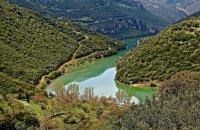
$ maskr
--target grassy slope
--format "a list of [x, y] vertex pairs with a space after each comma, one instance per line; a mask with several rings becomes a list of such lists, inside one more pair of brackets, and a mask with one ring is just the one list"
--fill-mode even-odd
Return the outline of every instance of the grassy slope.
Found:
[[134, 49], [124, 57], [118, 60], [117, 65], [117, 74], [116, 79], [121, 82], [129, 84], [130, 83], [136, 83], [141, 81], [158, 80], [163, 80], [168, 79], [177, 72], [184, 70], [200, 71], [200, 60], [199, 56], [200, 54], [200, 18], [192, 18], [192, 19], [176, 24], [163, 31], [159, 34], [155, 36], [148, 39], [142, 41], [139, 47]]
[[[31, 12], [25, 9], [1, 1], [0, 4], [0, 56], [0, 69], [1, 71], [0, 88], [8, 91], [8, 87], [17, 89], [15, 82], [25, 83], [25, 87], [27, 83], [31, 86], [37, 84], [39, 80], [43, 75], [48, 73], [56, 69], [65, 62], [70, 60], [76, 51], [76, 54], [74, 58], [88, 55], [96, 51], [107, 51], [107, 53], [116, 53], [116, 51], [123, 48], [123, 44], [97, 33], [93, 33], [79, 26], [69, 22], [61, 21], [57, 21], [50, 19], [44, 19], [39, 17], [35, 15]], [[6, 84], [4, 79], [10, 79], [13, 83]]]

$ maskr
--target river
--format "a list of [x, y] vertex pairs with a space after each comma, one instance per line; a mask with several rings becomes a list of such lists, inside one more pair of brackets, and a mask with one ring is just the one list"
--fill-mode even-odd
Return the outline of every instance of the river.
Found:
[[52, 82], [49, 86], [47, 90], [48, 91], [52, 91], [52, 88], [55, 84], [60, 83], [64, 85], [66, 88], [69, 84], [74, 83], [75, 83], [80, 86], [79, 87], [80, 93], [84, 93], [83, 92], [86, 87], [93, 87], [94, 89], [94, 94], [100, 96], [104, 96], [108, 97], [110, 96], [115, 97], [117, 91], [120, 89], [124, 90], [126, 93], [132, 96], [132, 101], [136, 103], [145, 100], [146, 96], [151, 98], [153, 94], [157, 92], [157, 90], [152, 88], [136, 88], [130, 87], [126, 85], [121, 85], [115, 82], [114, 78], [115, 78], [116, 73], [116, 69], [114, 66], [117, 59], [121, 56], [125, 55], [126, 52], [130, 49], [136, 47], [136, 43], [139, 38], [131, 38], [133, 39], [128, 39], [123, 42], [127, 42], [127, 50], [125, 51], [118, 52], [118, 54], [105, 58], [100, 59], [93, 63], [86, 64], [79, 67], [75, 70], [67, 73], [59, 77]]

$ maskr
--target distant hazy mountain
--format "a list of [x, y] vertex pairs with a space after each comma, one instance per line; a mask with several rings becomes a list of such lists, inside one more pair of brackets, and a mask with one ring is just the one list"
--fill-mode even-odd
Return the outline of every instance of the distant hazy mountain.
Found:
[[169, 21], [158, 16], [145, 9], [142, 4], [139, 3], [134, 0], [55, 0], [7, 0], [14, 3], [19, 5], [36, 11], [40, 13], [53, 15], [60, 16], [71, 19], [73, 21], [87, 25], [91, 29], [113, 37], [121, 38], [125, 38], [133, 36], [138, 36], [143, 35], [152, 34], [156, 33], [159, 29], [168, 25]]
[[164, 16], [168, 18], [173, 21], [176, 21], [182, 19], [182, 18], [192, 14], [198, 11], [200, 11], [200, 0], [134, 0], [137, 1], [144, 5], [145, 7], [146, 8], [156, 14]]
[[189, 16], [190, 17], [194, 17], [192, 16], [196, 17], [200, 17], [200, 11], [199, 11], [197, 12], [196, 12]]
[[196, 12], [178, 21], [176, 22], [178, 23], [191, 18], [192, 17], [200, 17], [200, 11], [199, 11], [197, 12]]

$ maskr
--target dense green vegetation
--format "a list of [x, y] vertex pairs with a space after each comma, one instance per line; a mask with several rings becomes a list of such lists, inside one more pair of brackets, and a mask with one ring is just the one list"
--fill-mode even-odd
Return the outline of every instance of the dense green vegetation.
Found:
[[[124, 57], [119, 59], [116, 65], [118, 71], [116, 79], [122, 83], [131, 84], [146, 81], [156, 80], [165, 81], [159, 85], [160, 93], [151, 99], [146, 99], [145, 102], [130, 106], [131, 97], [122, 90], [119, 90], [116, 94], [116, 98], [108, 97], [99, 97], [94, 95], [94, 89], [90, 87], [86, 88], [82, 95], [80, 94], [78, 85], [72, 84], [66, 88], [61, 84], [54, 84], [53, 93], [48, 93], [41, 89], [35, 89], [35, 86], [44, 75], [46, 85], [54, 78], [74, 67], [94, 60], [98, 58], [111, 55], [124, 48], [124, 44], [97, 33], [92, 32], [80, 26], [60, 18], [56, 20], [48, 17], [42, 18], [25, 9], [10, 4], [6, 2], [0, 1], [0, 100], [0, 130], [43, 129], [70, 129], [75, 130], [79, 129], [92, 130], [96, 129], [107, 130], [128, 130], [132, 129], [141, 130], [172, 130], [170, 129], [185, 130], [192, 129], [196, 130], [200, 129], [200, 72], [200, 18], [192, 18], [172, 26], [154, 37], [146, 39], [140, 42], [139, 46], [131, 51]], [[84, 16], [81, 20], [85, 21], [93, 19]], [[156, 84], [151, 83], [150, 87], [156, 87]], [[49, 4], [57, 3], [60, 0], [48, 3]], [[120, 7], [131, 8], [122, 4]], [[67, 7], [63, 3], [58, 6]], [[40, 5], [33, 8], [40, 8]], [[70, 4], [69, 7], [74, 7]], [[87, 3], [82, 5], [88, 5]]]
[[199, 130], [200, 128], [200, 110], [200, 77], [199, 73], [195, 72], [183, 71], [185, 72], [180, 72], [164, 83], [161, 88], [162, 88], [159, 95], [151, 101], [152, 100], [146, 100], [145, 104], [133, 105], [130, 111], [128, 111], [120, 118], [113, 124], [112, 129], [115, 130], [128, 130], [132, 129], [139, 130]]
[[[118, 72], [116, 78], [120, 82], [128, 84], [132, 84], [140, 82], [149, 81], [153, 83], [159, 83], [160, 92], [152, 100], [146, 99], [145, 102], [138, 105], [133, 104], [130, 111], [128, 111], [112, 124], [112, 130], [128, 130], [132, 129], [141, 130], [170, 130], [174, 129], [179, 130], [187, 130], [189, 129], [196, 130], [200, 129], [199, 121], [200, 113], [200, 68], [200, 57], [199, 59], [200, 51], [200, 18], [190, 18], [190, 19], [174, 25], [163, 31], [159, 34], [153, 37], [142, 40], [138, 43], [138, 47], [129, 52], [127, 55], [119, 59], [116, 66], [117, 66]], [[151, 84], [150, 86], [155, 86], [155, 84]], [[162, 83], [157, 81], [163, 81]]]
[[47, 74], [52, 71], [57, 69], [60, 65], [72, 59], [74, 59], [89, 55], [95, 52], [104, 52], [103, 54], [101, 53], [94, 58], [97, 58], [106, 55], [110, 55], [115, 53], [119, 50], [124, 48], [124, 44], [111, 39], [107, 37], [97, 33], [93, 33], [79, 26], [67, 21], [61, 20], [55, 20], [48, 18], [41, 18], [37, 16], [31, 12], [25, 9], [9, 4], [6, 2], [1, 1], [0, 4], [0, 56], [0, 90], [0, 94], [13, 93], [21, 93], [29, 90], [33, 90], [33, 85], [36, 85], [42, 77], [43, 75]]
[[193, 18], [174, 25], [163, 31], [157, 35], [153, 37], [140, 41], [139, 46], [131, 51], [125, 56], [119, 59], [116, 64], [117, 70], [116, 80], [123, 83], [128, 84], [132, 84], [140, 82], [147, 81], [157, 80], [162, 81], [169, 78], [176, 73], [183, 70], [200, 71], [200, 56], [199, 58], [200, 52], [200, 18]]
[[[60, 129], [58, 130], [64, 129], [75, 130], [79, 129], [86, 130], [93, 130], [101, 127], [108, 123], [109, 124], [120, 115], [124, 112], [122, 111], [129, 109], [130, 98], [128, 96], [124, 91], [118, 91], [117, 95], [119, 95], [117, 99], [110, 97], [109, 98], [105, 97], [99, 97], [94, 95], [94, 89], [89, 87], [85, 89], [84, 93], [82, 94], [79, 93], [79, 87], [75, 84], [71, 84], [66, 90], [60, 83], [55, 86], [55, 95], [51, 94], [48, 96], [45, 92], [41, 91], [37, 92], [32, 98], [26, 96], [26, 100], [19, 100], [14, 96], [9, 94], [4, 97], [0, 97], [0, 129], [2, 130], [36, 129]], [[110, 129], [110, 126], [106, 126], [102, 129]], [[118, 105], [119, 103], [122, 104], [120, 108]]]
[[118, 38], [125, 38], [133, 36], [138, 36], [150, 34], [155, 34], [160, 28], [165, 26], [169, 24], [169, 21], [153, 14], [147, 10], [140, 4], [134, 1], [110, 0], [55, 0], [7, 0], [11, 2], [38, 12], [40, 14], [54, 16], [56, 17], [59, 16], [70, 19], [75, 22], [81, 23], [87, 26], [91, 29], [113, 37]]

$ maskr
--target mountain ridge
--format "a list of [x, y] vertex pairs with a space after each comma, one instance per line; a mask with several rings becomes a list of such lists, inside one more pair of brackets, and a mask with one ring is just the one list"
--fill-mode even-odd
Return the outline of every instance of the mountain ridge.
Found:
[[24, 0], [9, 0], [9, 2], [17, 4], [23, 7], [25, 7], [41, 13], [55, 16], [55, 15], [63, 17], [68, 18], [74, 22], [80, 23], [84, 24], [91, 29], [102, 33], [115, 38], [122, 39], [133, 36], [139, 36], [149, 34], [154, 34], [162, 28], [169, 24], [167, 20], [159, 17], [146, 10], [142, 5], [137, 2], [133, 0], [99, 0], [91, 1], [87, 0], [79, 1], [66, 0], [62, 1], [60, 0], [56, 1], [45, 1], [47, 0], [42, 1], [36, 0], [37, 1], [29, 0], [30, 1]]
[[199, 8], [200, 6], [200, 1], [198, 0], [135, 0], [137, 1], [144, 5], [145, 7], [146, 8], [152, 12], [158, 15], [164, 16], [168, 18], [169, 19], [174, 22], [178, 21], [183, 18], [188, 16], [200, 10]]

